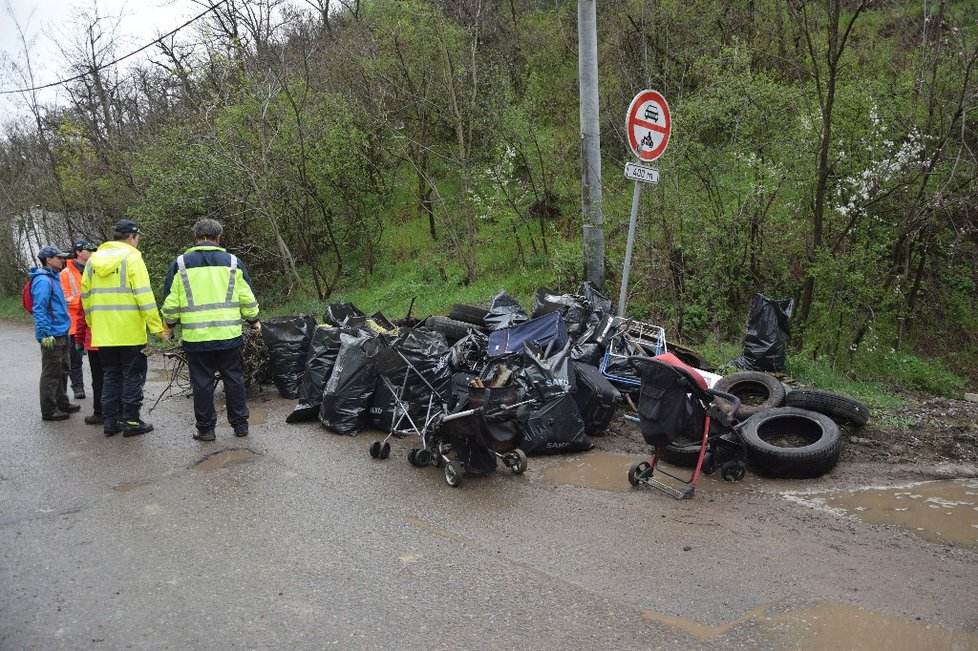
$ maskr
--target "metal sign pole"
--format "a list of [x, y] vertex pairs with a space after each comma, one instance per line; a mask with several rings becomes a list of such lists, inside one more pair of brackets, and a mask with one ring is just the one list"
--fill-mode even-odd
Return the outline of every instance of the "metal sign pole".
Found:
[[636, 179], [634, 189], [632, 206], [623, 271], [619, 299], [618, 316], [624, 317], [629, 276], [637, 219], [642, 184]]

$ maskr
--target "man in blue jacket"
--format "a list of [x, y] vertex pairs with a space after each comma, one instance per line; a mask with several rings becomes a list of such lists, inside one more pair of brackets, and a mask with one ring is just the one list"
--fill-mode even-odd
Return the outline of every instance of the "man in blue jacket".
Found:
[[39, 387], [42, 419], [46, 421], [66, 420], [70, 414], [80, 410], [80, 405], [70, 403], [66, 391], [70, 365], [70, 348], [73, 344], [68, 338], [71, 322], [58, 275], [65, 265], [65, 261], [70, 255], [53, 246], [45, 246], [37, 253], [41, 266], [30, 271], [32, 306], [35, 328], [35, 335], [42, 348], [42, 365]]

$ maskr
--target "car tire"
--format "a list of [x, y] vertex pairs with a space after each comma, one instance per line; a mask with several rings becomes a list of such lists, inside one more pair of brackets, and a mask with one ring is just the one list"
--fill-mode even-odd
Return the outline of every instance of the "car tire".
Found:
[[756, 472], [770, 477], [781, 478], [816, 478], [833, 469], [840, 458], [842, 442], [837, 424], [826, 415], [794, 407], [781, 407], [758, 412], [741, 425], [740, 434], [746, 449], [748, 462]]
[[787, 406], [796, 407], [813, 411], [827, 415], [837, 421], [848, 422], [860, 428], [868, 422], [870, 414], [869, 409], [862, 403], [847, 396], [826, 391], [808, 389], [792, 390], [786, 394], [783, 405]]
[[[744, 420], [762, 411], [781, 406], [786, 394], [785, 389], [781, 382], [773, 376], [763, 372], [748, 371], [735, 373], [723, 377], [716, 382], [712, 388], [717, 391], [733, 394], [742, 400], [741, 405], [733, 415], [737, 420]], [[722, 404], [728, 404], [726, 400], [718, 399]]]

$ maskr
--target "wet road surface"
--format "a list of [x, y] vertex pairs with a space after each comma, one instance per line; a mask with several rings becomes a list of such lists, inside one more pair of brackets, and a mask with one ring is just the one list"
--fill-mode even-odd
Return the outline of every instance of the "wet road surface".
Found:
[[[692, 500], [676, 501], [664, 495], [628, 488], [625, 472], [632, 458], [596, 452], [568, 457], [532, 458], [526, 475], [514, 476], [505, 470], [449, 488], [436, 468], [414, 469], [404, 458], [413, 440], [395, 441], [391, 459], [376, 462], [366, 454], [373, 433], [351, 438], [334, 435], [314, 424], [288, 425], [283, 421], [295, 402], [278, 398], [271, 387], [251, 395], [252, 436], [236, 440], [226, 423], [218, 427], [216, 444], [194, 442], [191, 399], [168, 397], [148, 416], [157, 431], [141, 437], [108, 439], [81, 418], [92, 410], [90, 397], [68, 422], [42, 423], [36, 406], [39, 353], [30, 328], [0, 324], [5, 339], [0, 392], [0, 648], [177, 647], [417, 648], [426, 649], [520, 646], [551, 649], [742, 648], [978, 648], [978, 554], [957, 514], [952, 536], [923, 536], [914, 526], [859, 514], [886, 508], [875, 495], [862, 511], [854, 495], [822, 482], [705, 482]], [[960, 482], [960, 490], [942, 486], [934, 495], [912, 487], [903, 498], [961, 513], [974, 511], [975, 486]], [[147, 408], [167, 385], [154, 358], [155, 380], [147, 383]]]

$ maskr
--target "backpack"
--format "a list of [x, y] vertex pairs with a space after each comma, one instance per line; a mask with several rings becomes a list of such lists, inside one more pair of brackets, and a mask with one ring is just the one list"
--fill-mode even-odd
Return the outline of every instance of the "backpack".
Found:
[[[31, 289], [33, 279], [29, 279], [25, 285], [22, 292], [22, 304], [24, 308], [29, 314], [33, 315], [33, 298]], [[53, 306], [49, 304], [49, 311], [53, 314]], [[49, 277], [52, 283], [52, 291], [54, 291], [54, 280]]]

